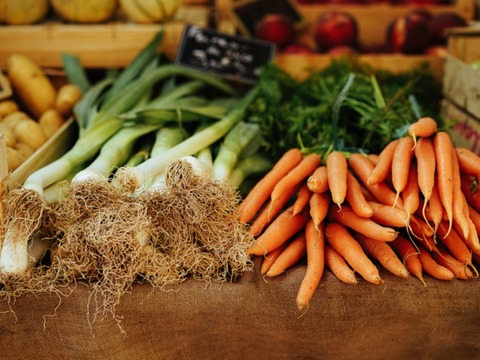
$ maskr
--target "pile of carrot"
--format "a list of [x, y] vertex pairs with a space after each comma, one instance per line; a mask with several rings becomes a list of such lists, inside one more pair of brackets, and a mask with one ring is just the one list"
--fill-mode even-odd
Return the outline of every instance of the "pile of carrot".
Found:
[[247, 224], [256, 241], [248, 251], [250, 256], [262, 256], [261, 273], [267, 277], [277, 276], [306, 258], [306, 271], [297, 292], [296, 305], [301, 310], [307, 307], [326, 269], [330, 270], [340, 281], [350, 284], [357, 284], [357, 273], [367, 282], [378, 285], [383, 283], [379, 269], [381, 267], [401, 278], [416, 277], [425, 285], [424, 274], [440, 280], [469, 279], [479, 276], [474, 264], [480, 264], [480, 191], [476, 191], [480, 177], [480, 157], [468, 149], [456, 146], [447, 132], [439, 130], [435, 119], [424, 117], [409, 125], [408, 134], [387, 144], [379, 154], [345, 153], [334, 149], [323, 159], [316, 153], [305, 154], [298, 148], [287, 150], [267, 174], [258, 181], [238, 207], [238, 218]]

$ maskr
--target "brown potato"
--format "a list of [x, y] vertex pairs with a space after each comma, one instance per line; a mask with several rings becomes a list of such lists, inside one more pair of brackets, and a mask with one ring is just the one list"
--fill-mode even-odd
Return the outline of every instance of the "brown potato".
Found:
[[27, 144], [21, 142], [17, 142], [14, 148], [27, 159], [36, 151]]
[[28, 145], [35, 150], [39, 148], [46, 142], [47, 138], [41, 126], [35, 121], [31, 119], [24, 119], [15, 126], [14, 131], [15, 136], [16, 134], [17, 141], [24, 143]]
[[25, 119], [29, 119], [29, 115], [21, 111], [16, 111], [8, 115], [3, 118], [2, 123], [9, 126], [13, 131], [14, 129], [18, 123]]
[[49, 138], [57, 132], [64, 123], [65, 121], [59, 111], [55, 109], [49, 109], [43, 114], [38, 121], [39, 124], [43, 130], [47, 138]]
[[18, 105], [15, 101], [11, 100], [3, 100], [5, 101], [0, 101], [0, 117], [4, 117], [14, 112], [19, 111], [19, 109]]
[[81, 89], [77, 86], [73, 84], [65, 84], [58, 89], [57, 96], [55, 106], [56, 108], [62, 115], [67, 116], [71, 115], [72, 113], [73, 106], [78, 102], [82, 95]]
[[17, 169], [26, 159], [22, 154], [15, 149], [10, 147], [6, 147], [6, 152], [7, 166], [9, 171], [13, 171]]
[[27, 56], [19, 54], [11, 54], [7, 60], [8, 68], [8, 75], [14, 91], [24, 104], [30, 113], [36, 118], [43, 114], [47, 109], [54, 108], [56, 96], [56, 90], [52, 83], [37, 64]]
[[16, 137], [11, 127], [6, 124], [2, 123], [0, 123], [0, 134], [3, 135], [6, 141], [6, 146], [13, 147], [15, 146], [16, 142]]

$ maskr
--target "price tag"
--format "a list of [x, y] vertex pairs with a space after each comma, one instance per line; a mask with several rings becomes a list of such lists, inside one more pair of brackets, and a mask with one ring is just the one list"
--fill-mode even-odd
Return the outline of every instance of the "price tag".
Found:
[[255, 33], [255, 29], [259, 21], [267, 14], [281, 14], [289, 17], [298, 29], [303, 28], [306, 24], [305, 20], [296, 5], [292, 1], [286, 0], [242, 0], [234, 3], [233, 8], [233, 15], [239, 29], [242, 34], [248, 36], [253, 36]]
[[248, 83], [255, 83], [258, 79], [262, 68], [275, 57], [275, 44], [256, 39], [225, 34], [212, 29], [208, 29], [193, 25], [186, 25], [181, 39], [175, 60], [175, 64], [195, 68], [204, 71], [214, 73], [222, 77], [237, 81]]

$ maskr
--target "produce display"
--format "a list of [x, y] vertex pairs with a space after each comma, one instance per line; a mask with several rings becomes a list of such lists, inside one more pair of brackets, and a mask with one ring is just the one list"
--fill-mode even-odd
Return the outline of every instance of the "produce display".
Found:
[[[127, 66], [117, 69], [85, 69], [76, 55], [62, 53], [64, 82], [57, 87], [33, 61], [21, 54], [12, 55], [5, 73], [0, 73], [0, 130], [7, 144], [7, 155], [18, 151], [17, 161], [7, 160], [12, 172], [55, 133], [69, 117], [75, 120], [79, 136], [56, 160], [29, 174], [25, 181], [3, 192], [0, 234], [0, 296], [10, 302], [23, 295], [46, 293], [67, 296], [79, 281], [91, 289], [88, 314], [90, 323], [110, 315], [122, 323], [116, 309], [123, 296], [140, 282], [162, 290], [191, 278], [206, 281], [233, 282], [248, 271], [258, 271], [265, 279], [284, 275], [292, 266], [304, 266], [305, 272], [292, 302], [300, 312], [306, 311], [327, 270], [343, 284], [383, 285], [382, 271], [389, 271], [401, 280], [413, 276], [427, 287], [429, 278], [448, 281], [477, 279], [480, 260], [480, 199], [479, 195], [480, 157], [465, 147], [457, 146], [448, 134], [453, 123], [440, 118], [441, 87], [426, 64], [402, 73], [376, 69], [348, 57], [334, 58], [326, 69], [311, 69], [307, 77], [299, 80], [273, 62], [263, 65], [258, 82], [252, 85], [233, 83], [215, 75], [172, 63], [158, 52], [165, 32], [161, 29]], [[283, 52], [316, 52], [344, 54], [362, 50], [354, 17], [342, 12], [327, 12], [315, 23], [314, 50], [296, 41], [296, 27], [285, 17], [270, 13], [259, 24], [255, 36], [276, 43]], [[426, 52], [428, 47], [445, 45], [444, 30], [449, 26], [466, 26], [465, 20], [455, 15], [416, 10], [393, 22], [387, 33], [388, 51], [409, 54]], [[48, 4], [66, 21], [88, 23], [107, 21], [120, 6], [136, 22], [163, 22], [175, 15], [180, 3], [164, 1], [160, 11], [139, 11], [136, 1], [83, 2], [85, 13], [75, 10], [74, 1], [52, 1]], [[104, 13], [91, 10], [105, 4]]]
[[58, 131], [72, 114], [72, 108], [81, 96], [81, 90], [75, 84], [63, 83], [57, 88], [39, 66], [29, 58], [20, 54], [12, 54], [9, 58], [6, 74], [0, 74], [2, 85], [1, 89], [4, 96], [0, 96], [0, 132], [6, 140], [7, 167], [9, 171], [14, 171], [23, 163], [50, 138]]

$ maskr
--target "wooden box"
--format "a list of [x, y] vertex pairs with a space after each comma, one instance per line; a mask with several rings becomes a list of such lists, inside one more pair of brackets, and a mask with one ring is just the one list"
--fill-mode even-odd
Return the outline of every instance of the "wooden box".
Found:
[[36, 25], [16, 25], [0, 26], [0, 68], [5, 67], [8, 56], [13, 53], [21, 53], [30, 57], [41, 66], [57, 68], [62, 66], [61, 53], [66, 52], [78, 56], [83, 66], [90, 68], [101, 68], [122, 67], [128, 64], [140, 50], [144, 48], [157, 31], [163, 28], [165, 32], [160, 48], [168, 57], [173, 57], [186, 23], [202, 26], [206, 26], [208, 21], [208, 8], [204, 6], [185, 6], [180, 8], [174, 20], [162, 25], [158, 24], [139, 24], [122, 21], [114, 21], [103, 24], [82, 25], [78, 24], [68, 24], [56, 21], [49, 21]]

